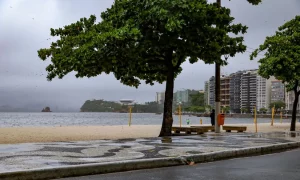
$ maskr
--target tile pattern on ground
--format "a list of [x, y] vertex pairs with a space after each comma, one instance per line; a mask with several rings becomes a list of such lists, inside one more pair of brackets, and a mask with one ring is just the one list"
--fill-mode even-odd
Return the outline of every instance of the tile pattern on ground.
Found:
[[135, 139], [109, 140], [70, 142], [38, 143], [30, 143], [6, 145], [0, 145], [0, 173], [11, 171], [15, 171], [39, 168], [47, 168], [71, 165], [75, 165], [105, 162], [112, 162], [126, 160], [142, 159], [168, 157], [174, 157], [184, 155], [191, 155], [232, 149], [236, 149], [266, 145], [291, 142], [296, 141], [300, 141], [300, 133], [293, 134], [276, 132], [274, 133], [262, 133], [258, 134], [244, 133], [239, 134], [233, 133], [225, 133], [219, 134], [209, 133], [202, 135], [169, 137], [161, 138]]

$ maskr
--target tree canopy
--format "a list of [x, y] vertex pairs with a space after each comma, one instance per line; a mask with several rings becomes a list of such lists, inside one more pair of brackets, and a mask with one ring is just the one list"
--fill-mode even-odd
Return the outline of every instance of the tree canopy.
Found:
[[261, 0], [247, 0], [250, 4], [255, 5], [257, 5], [261, 3], [263, 1]]
[[197, 93], [190, 94], [189, 97], [189, 102], [190, 100], [189, 104], [192, 106], [203, 106], [204, 108], [204, 93], [196, 92]]
[[230, 107], [228, 106], [224, 106], [220, 109], [222, 109], [223, 113], [225, 113], [225, 114], [229, 112], [230, 112]]
[[265, 108], [261, 108], [260, 107], [259, 112], [264, 113], [265, 113], [269, 110]]
[[[234, 18], [230, 16], [230, 10], [226, 8], [220, 8], [219, 10], [215, 4], [207, 4], [205, 0], [190, 0], [192, 1], [179, 0], [175, 1], [171, 0], [162, 1], [158, 0], [132, 0], [128, 1], [116, 0], [113, 6], [101, 14], [102, 21], [96, 24], [96, 18], [93, 14], [90, 18], [83, 18], [76, 22], [59, 29], [51, 29], [51, 36], [59, 36], [60, 39], [52, 43], [50, 48], [40, 49], [38, 52], [40, 59], [45, 60], [50, 56], [52, 62], [46, 69], [49, 73], [47, 77], [49, 81], [56, 77], [62, 78], [70, 72], [75, 71], [77, 77], [91, 77], [99, 75], [102, 73], [114, 73], [117, 79], [124, 84], [137, 87], [140, 83], [141, 79], [152, 85], [154, 81], [162, 83], [166, 80], [167, 67], [167, 62], [171, 63], [177, 75], [181, 70], [180, 65], [189, 57], [190, 62], [193, 63], [200, 59], [204, 60], [207, 63], [214, 63], [217, 59], [223, 63], [227, 62], [220, 59], [223, 54], [234, 56], [236, 52], [244, 52], [246, 47], [242, 43], [244, 37], [229, 37], [228, 33], [238, 34], [240, 32], [245, 33], [247, 28], [239, 24], [231, 24]], [[218, 24], [220, 28], [214, 26]]]
[[172, 104], [173, 98], [174, 80], [181, 71], [181, 64], [188, 59], [190, 63], [194, 63], [201, 59], [203, 62], [211, 64], [216, 62], [222, 65], [228, 64], [226, 59], [222, 59], [223, 54], [233, 57], [236, 53], [245, 51], [246, 47], [243, 43], [243, 37], [238, 35], [246, 33], [247, 27], [240, 24], [233, 24], [234, 18], [230, 16], [230, 9], [223, 7], [218, 7], [217, 4], [211, 4], [204, 0], [167, 0], [163, 1], [159, 0], [116, 0], [113, 5], [101, 14], [102, 21], [98, 24], [94, 15], [89, 18], [83, 18], [79, 21], [58, 29], [51, 29], [51, 36], [59, 36], [59, 40], [51, 44], [50, 48], [41, 49], [37, 52], [42, 61], [51, 58], [51, 63], [46, 69], [48, 72], [47, 80], [51, 80], [56, 77], [61, 78], [72, 71], [76, 71], [76, 77], [91, 77], [99, 75], [103, 73], [113, 73], [117, 79], [126, 85], [137, 87], [142, 79], [148, 84], [153, 85], [155, 81], [161, 83], [166, 81], [166, 89], [164, 109], [164, 116], [161, 135], [170, 135], [173, 121], [172, 116]]
[[273, 76], [279, 80], [282, 80], [286, 85], [287, 91], [293, 90], [295, 94], [295, 99], [293, 107], [292, 121], [291, 126], [291, 130], [295, 130], [296, 112], [297, 105], [300, 92], [298, 89], [300, 77], [300, 29], [300, 16], [296, 16], [295, 18], [285, 23], [284, 25], [280, 26], [274, 35], [266, 38], [264, 43], [257, 49], [251, 54], [250, 58], [253, 59], [258, 56], [260, 52], [264, 53], [264, 57], [259, 59], [260, 66], [259, 67], [259, 73], [262, 77], [267, 78]]
[[277, 101], [273, 102], [269, 104], [269, 107], [271, 110], [274, 106], [275, 108], [275, 115], [277, 113], [279, 109], [284, 108], [285, 108], [285, 102], [281, 101]]

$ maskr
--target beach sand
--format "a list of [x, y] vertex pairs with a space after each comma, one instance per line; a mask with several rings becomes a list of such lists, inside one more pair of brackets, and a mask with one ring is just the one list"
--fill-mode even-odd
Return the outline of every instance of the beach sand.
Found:
[[[157, 137], [160, 131], [160, 125], [134, 125], [130, 126], [73, 126], [51, 127], [20, 127], [4, 128], [0, 128], [0, 144], [28, 143], [37, 142], [49, 142], [72, 141], [84, 141], [89, 140], [112, 139], [139, 138]], [[290, 123], [275, 123], [273, 127], [269, 124], [258, 124], [258, 132], [286, 131], [289, 131]], [[254, 124], [238, 124], [247, 126], [247, 132], [255, 132], [255, 128]], [[296, 130], [300, 130], [299, 126]], [[232, 124], [236, 126], [237, 124]]]

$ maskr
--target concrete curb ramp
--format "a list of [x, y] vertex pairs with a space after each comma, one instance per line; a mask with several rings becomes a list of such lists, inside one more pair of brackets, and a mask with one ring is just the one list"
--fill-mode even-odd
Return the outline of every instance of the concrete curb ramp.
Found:
[[284, 143], [264, 146], [238, 149], [223, 151], [193, 155], [165, 158], [145, 159], [139, 160], [119, 161], [121, 162], [102, 163], [88, 164], [84, 165], [68, 166], [54, 168], [40, 169], [35, 169], [26, 171], [8, 172], [4, 173], [0, 173], [0, 180], [32, 180], [51, 179], [69, 177], [90, 175], [117, 172], [133, 170], [146, 169], [181, 165], [185, 165], [191, 162], [199, 163], [208, 162], [232, 158], [255, 155], [259, 155], [291, 149], [298, 148], [300, 147], [300, 142], [292, 142], [290, 143]]

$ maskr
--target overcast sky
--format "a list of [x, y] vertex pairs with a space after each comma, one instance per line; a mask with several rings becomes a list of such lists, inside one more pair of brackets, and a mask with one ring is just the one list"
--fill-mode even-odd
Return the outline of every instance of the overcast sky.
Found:
[[[55, 79], [51, 82], [47, 82], [45, 68], [49, 62], [40, 61], [37, 55], [37, 50], [49, 46], [51, 40], [47, 40], [50, 36], [50, 28], [58, 28], [76, 21], [83, 17], [87, 17], [94, 13], [100, 21], [100, 13], [112, 5], [113, 0], [0, 0], [0, 105], [9, 105], [17, 107], [30, 106], [45, 106], [49, 105], [53, 107], [79, 109], [85, 100], [90, 99], [103, 99], [116, 101], [123, 98], [128, 98], [136, 100], [138, 102], [153, 101], [155, 98], [155, 92], [164, 91], [165, 87], [164, 85], [157, 84], [153, 86], [146, 85], [142, 85], [137, 89], [125, 86], [115, 79], [113, 75], [102, 75], [98, 77], [89, 79], [88, 78], [76, 79], [72, 73], [61, 80]], [[228, 7], [232, 10], [232, 15], [236, 18], [236, 22], [241, 22], [249, 27], [248, 33], [245, 36], [245, 44], [249, 46], [248, 52], [240, 54], [233, 58], [229, 59], [229, 65], [226, 67], [222, 67], [222, 73], [228, 74], [243, 69], [259, 68], [257, 62], [249, 60], [249, 55], [251, 51], [264, 41], [265, 37], [274, 33], [278, 26], [300, 14], [300, 0], [266, 0], [259, 6], [251, 6], [244, 0], [223, 0], [222, 5]], [[214, 74], [214, 65], [205, 65], [202, 62], [192, 65], [188, 63], [183, 64], [183, 71], [175, 81], [175, 90], [184, 89], [203, 89], [204, 81]]]

